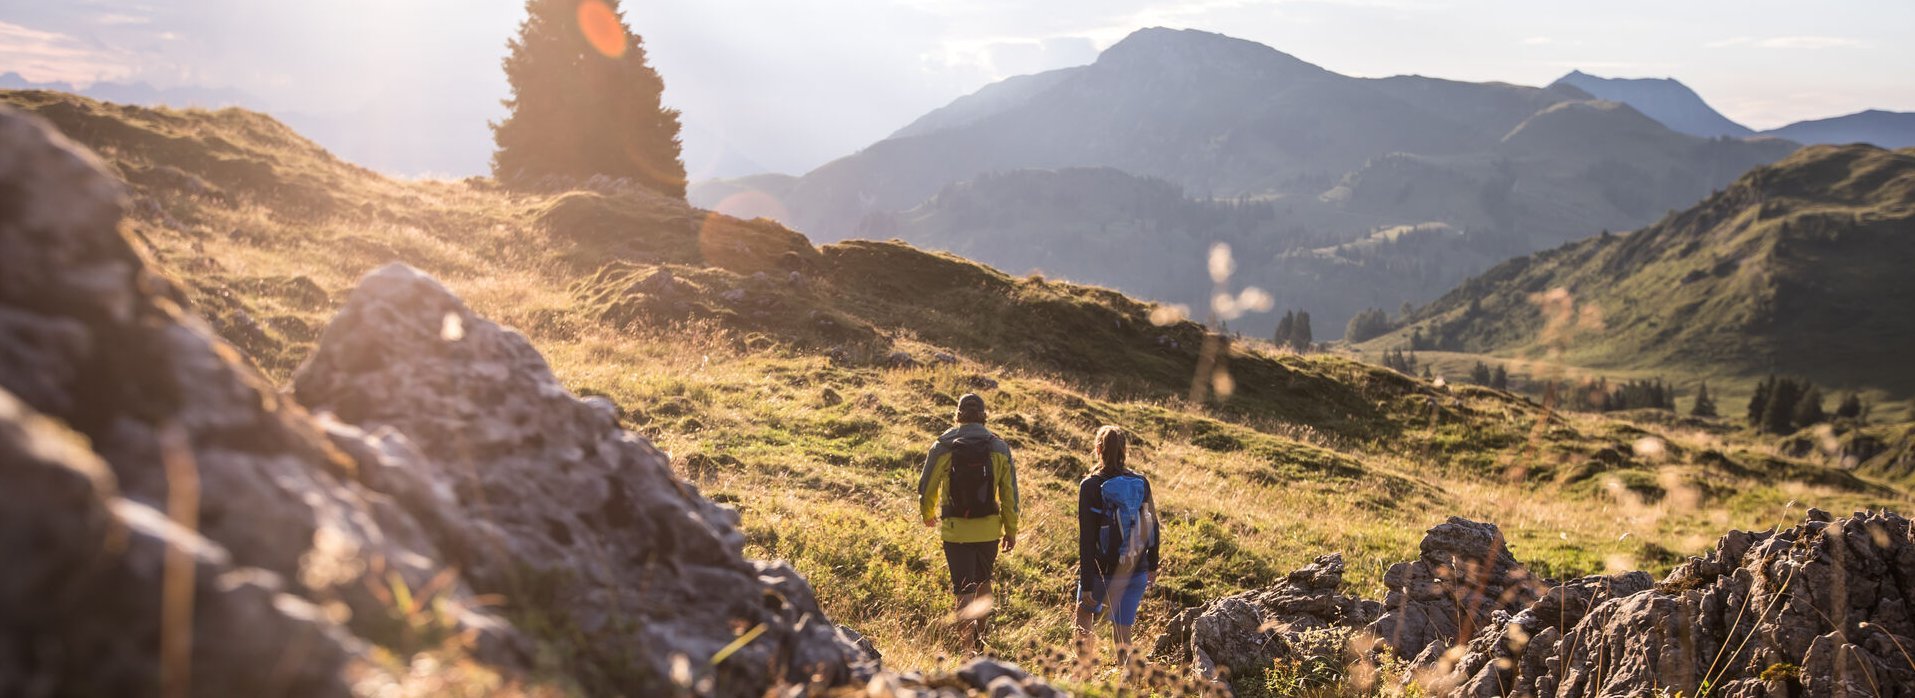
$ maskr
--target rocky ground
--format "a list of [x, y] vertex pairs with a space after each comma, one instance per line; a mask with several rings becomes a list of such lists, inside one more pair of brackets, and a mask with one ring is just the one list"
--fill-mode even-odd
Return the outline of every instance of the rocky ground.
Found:
[[[1713, 552], [1685, 563], [1659, 583], [1641, 571], [1558, 582], [1534, 576], [1509, 554], [1496, 525], [1453, 519], [1428, 531], [1420, 558], [1391, 568], [1389, 596], [1380, 604], [1341, 593], [1341, 558], [1328, 555], [1268, 589], [1223, 599], [1185, 612], [1156, 644], [1156, 654], [1209, 677], [1316, 659], [1358, 669], [1413, 656], [1402, 679], [1438, 696], [1569, 698], [1651, 695], [1786, 696], [1915, 696], [1915, 622], [1909, 601], [1915, 590], [1915, 531], [1907, 519], [1892, 513], [1857, 512], [1842, 519], [1814, 509], [1793, 528], [1759, 532], [1733, 531], [1721, 538]], [[1321, 642], [1325, 630], [1337, 641]]]

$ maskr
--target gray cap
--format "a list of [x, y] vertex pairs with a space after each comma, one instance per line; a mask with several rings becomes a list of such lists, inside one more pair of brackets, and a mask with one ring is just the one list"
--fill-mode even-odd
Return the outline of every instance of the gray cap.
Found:
[[982, 421], [986, 415], [986, 406], [983, 398], [975, 393], [967, 393], [958, 399], [957, 416], [958, 421]]

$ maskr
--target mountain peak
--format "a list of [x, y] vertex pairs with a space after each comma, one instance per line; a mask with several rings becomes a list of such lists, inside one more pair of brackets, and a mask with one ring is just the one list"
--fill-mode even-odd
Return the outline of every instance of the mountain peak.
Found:
[[1288, 72], [1327, 73], [1324, 69], [1266, 45], [1217, 33], [1191, 29], [1174, 29], [1163, 27], [1150, 27], [1137, 30], [1104, 51], [1095, 63], [1100, 66], [1119, 67], [1176, 66], [1183, 69], [1254, 68], [1267, 70], [1273, 68]]
[[1624, 103], [1675, 131], [1703, 137], [1744, 137], [1754, 134], [1752, 130], [1727, 118], [1715, 110], [1690, 88], [1673, 78], [1607, 78], [1573, 70], [1552, 84], [1572, 86], [1599, 99]]

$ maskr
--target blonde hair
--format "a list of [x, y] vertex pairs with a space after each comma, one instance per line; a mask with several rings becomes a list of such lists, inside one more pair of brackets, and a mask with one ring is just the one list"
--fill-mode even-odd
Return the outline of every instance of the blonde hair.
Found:
[[1127, 434], [1122, 428], [1114, 425], [1102, 425], [1096, 431], [1094, 439], [1093, 459], [1103, 471], [1122, 471], [1126, 466], [1126, 454]]

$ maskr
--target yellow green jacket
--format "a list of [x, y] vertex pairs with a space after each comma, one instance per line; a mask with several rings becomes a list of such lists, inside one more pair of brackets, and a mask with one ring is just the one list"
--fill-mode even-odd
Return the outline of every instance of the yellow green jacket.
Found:
[[919, 481], [919, 509], [922, 520], [938, 517], [942, 507], [949, 500], [947, 488], [951, 458], [951, 442], [960, 436], [973, 435], [989, 436], [991, 440], [992, 472], [999, 508], [999, 514], [977, 518], [943, 518], [940, 528], [942, 539], [947, 542], [964, 543], [985, 542], [1016, 535], [1020, 506], [1014, 461], [1008, 444], [980, 424], [966, 423], [945, 432], [929, 449]]

